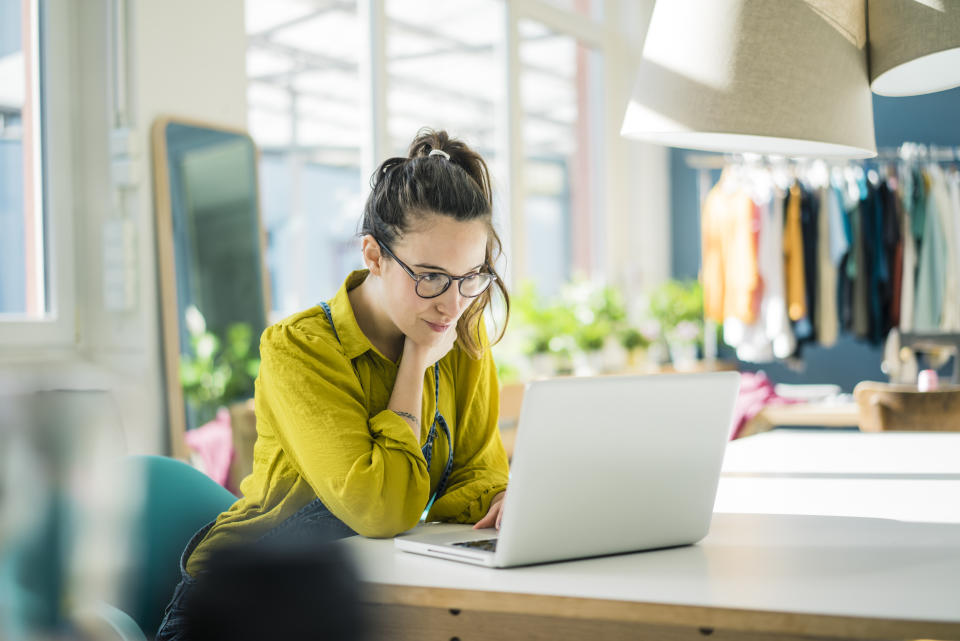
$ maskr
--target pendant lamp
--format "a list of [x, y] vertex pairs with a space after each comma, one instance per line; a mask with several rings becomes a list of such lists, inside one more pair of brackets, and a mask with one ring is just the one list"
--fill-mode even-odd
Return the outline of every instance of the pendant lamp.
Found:
[[621, 130], [621, 135], [670, 146], [726, 152], [748, 152], [794, 156], [871, 157], [876, 155], [871, 94], [867, 70], [865, 0], [659, 0], [654, 8], [634, 88]]
[[868, 0], [868, 18], [871, 88], [875, 93], [887, 96], [904, 96], [930, 93], [960, 86], [960, 0]]

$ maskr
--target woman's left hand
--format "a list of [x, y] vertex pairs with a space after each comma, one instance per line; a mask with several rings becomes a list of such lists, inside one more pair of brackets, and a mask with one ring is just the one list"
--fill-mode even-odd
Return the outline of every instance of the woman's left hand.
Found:
[[479, 521], [475, 524], [473, 529], [477, 529], [494, 527], [499, 530], [501, 523], [503, 501], [505, 497], [505, 491], [497, 494], [492, 500], [487, 514]]

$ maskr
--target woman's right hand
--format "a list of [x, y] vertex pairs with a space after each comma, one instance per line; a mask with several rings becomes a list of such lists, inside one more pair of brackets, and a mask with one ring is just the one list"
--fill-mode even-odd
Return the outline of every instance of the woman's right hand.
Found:
[[416, 437], [420, 439], [420, 414], [422, 407], [422, 396], [425, 370], [439, 360], [451, 350], [457, 337], [455, 324], [437, 336], [429, 343], [419, 343], [405, 335], [403, 350], [388, 408], [396, 412], [407, 421]]
[[452, 324], [449, 328], [441, 334], [437, 335], [434, 341], [430, 343], [422, 343], [414, 341], [409, 335], [405, 337], [402, 360], [410, 359], [413, 363], [417, 364], [420, 371], [424, 370], [443, 358], [453, 347], [457, 338], [456, 324]]

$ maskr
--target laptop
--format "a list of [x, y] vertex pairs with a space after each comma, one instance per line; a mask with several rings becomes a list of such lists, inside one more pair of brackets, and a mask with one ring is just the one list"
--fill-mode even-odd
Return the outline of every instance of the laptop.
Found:
[[398, 550], [498, 568], [689, 545], [698, 542], [708, 534], [725, 447], [728, 440], [739, 383], [738, 372], [719, 373], [559, 378], [528, 383], [523, 398], [507, 496], [504, 501], [501, 529], [466, 530], [425, 525], [394, 539]]

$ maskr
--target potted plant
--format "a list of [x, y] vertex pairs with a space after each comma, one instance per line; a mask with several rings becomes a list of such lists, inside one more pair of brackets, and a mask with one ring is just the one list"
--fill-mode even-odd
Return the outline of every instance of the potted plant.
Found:
[[652, 316], [661, 324], [663, 336], [666, 340], [674, 367], [679, 370], [688, 370], [695, 367], [699, 347], [702, 341], [703, 323], [703, 299], [702, 288], [699, 282], [694, 280], [689, 281], [669, 280], [659, 286], [652, 294], [650, 307]]
[[698, 352], [702, 329], [698, 324], [688, 320], [682, 320], [673, 328], [667, 338], [668, 347], [671, 361], [677, 371], [691, 371], [695, 369], [698, 358]]
[[196, 418], [196, 424], [203, 424], [214, 418], [219, 408], [253, 398], [255, 380], [259, 370], [260, 360], [254, 345], [252, 327], [245, 323], [235, 323], [228, 326], [222, 337], [209, 331], [202, 315], [196, 307], [190, 306], [186, 313], [186, 324], [190, 338], [191, 353], [182, 356], [180, 363], [180, 379], [185, 397]]
[[638, 370], [644, 361], [645, 352], [650, 343], [646, 336], [638, 329], [632, 326], [625, 326], [619, 331], [618, 338], [627, 355], [627, 365], [630, 370]]
[[545, 377], [567, 372], [571, 369], [570, 360], [572, 328], [576, 325], [572, 313], [566, 306], [557, 302], [547, 302], [540, 297], [533, 283], [528, 280], [519, 286], [517, 293], [513, 298], [512, 311], [517, 322], [516, 328], [523, 336], [523, 353], [528, 357], [533, 377]]
[[615, 371], [624, 368], [625, 354], [616, 340], [618, 328], [625, 322], [626, 312], [619, 290], [611, 286], [599, 286], [593, 282], [581, 280], [570, 284], [563, 292], [562, 299], [564, 306], [572, 311], [572, 322], [570, 328], [579, 356], [580, 365], [576, 368], [580, 373], [587, 374]]

